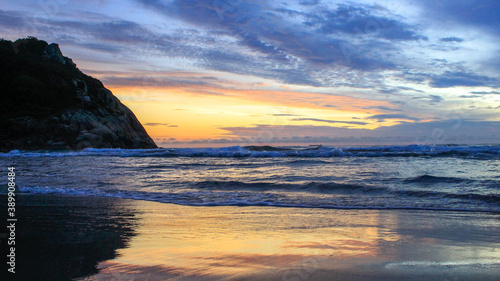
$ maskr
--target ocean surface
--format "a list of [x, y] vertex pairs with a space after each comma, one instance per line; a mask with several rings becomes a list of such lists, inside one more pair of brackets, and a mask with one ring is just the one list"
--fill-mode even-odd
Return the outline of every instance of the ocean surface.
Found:
[[406, 146], [350, 147], [322, 147], [316, 150], [303, 150], [299, 147], [284, 151], [251, 151], [243, 147], [135, 150], [115, 149], [88, 149], [78, 152], [34, 152], [12, 151], [8, 153], [0, 153], [0, 162], [5, 174], [0, 192], [5, 193], [7, 186], [7, 167], [15, 167], [19, 194], [66, 194], [70, 195], [125, 198], [195, 206], [262, 206], [355, 209], [401, 209], [500, 212], [500, 146], [433, 146], [411, 145]]

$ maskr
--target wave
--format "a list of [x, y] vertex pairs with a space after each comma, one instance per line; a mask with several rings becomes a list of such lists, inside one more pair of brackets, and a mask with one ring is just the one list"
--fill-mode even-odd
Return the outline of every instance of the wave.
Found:
[[427, 175], [423, 175], [411, 178], [405, 179], [404, 182], [409, 183], [422, 183], [426, 184], [435, 183], [470, 183], [475, 182], [475, 180], [453, 177], [444, 177], [428, 175], [426, 174]]
[[277, 190], [291, 191], [326, 192], [346, 192], [350, 193], [355, 192], [365, 192], [365, 193], [377, 191], [382, 192], [387, 189], [346, 183], [326, 182], [311, 182], [299, 184], [297, 183], [283, 183], [261, 182], [249, 182], [251, 183], [235, 181], [203, 181], [194, 183], [192, 187], [199, 189], [230, 190], [252, 190], [256, 191]]
[[[408, 189], [396, 189], [390, 188], [346, 183], [326, 182], [311, 182], [299, 184], [295, 183], [282, 183], [260, 182], [249, 183], [236, 181], [204, 181], [195, 183], [191, 186], [197, 189], [236, 191], [240, 190], [259, 191], [279, 190], [293, 192], [300, 191], [314, 192], [332, 194], [344, 194], [351, 195], [355, 194], [366, 195], [394, 195], [406, 197], [425, 198], [450, 199], [458, 199], [468, 201], [470, 200], [496, 204], [500, 204], [500, 194], [490, 193], [481, 194], [475, 193], [451, 193], [439, 191], [435, 191]], [[428, 176], [432, 178], [441, 178], [437, 177]], [[445, 178], [450, 180], [455, 178]], [[428, 178], [423, 175], [422, 178]]]
[[24, 151], [14, 150], [7, 153], [0, 153], [0, 157], [68, 157], [91, 156], [132, 157], [357, 157], [416, 157], [420, 156], [441, 157], [455, 157], [500, 158], [500, 146], [449, 146], [443, 145], [439, 146], [425, 145], [409, 145], [407, 146], [383, 146], [361, 147], [322, 147], [317, 149], [309, 150], [295, 147], [290, 149], [274, 151], [256, 151], [240, 146], [235, 146], [219, 148], [185, 148], [169, 149], [165, 148], [151, 149], [100, 149], [88, 148], [81, 151]]
[[[167, 193], [159, 192], [128, 191], [124, 190], [108, 189], [104, 190], [100, 189], [83, 188], [79, 189], [67, 188], [59, 188], [34, 186], [35, 187], [19, 187], [20, 194], [53, 194], [69, 196], [86, 196], [109, 197], [138, 200], [142, 200], [173, 204], [195, 206], [258, 206], [281, 207], [310, 208], [339, 209], [390, 209], [413, 210], [431, 210], [456, 211], [489, 212], [500, 213], [500, 208], [492, 206], [483, 206], [475, 204], [454, 204], [456, 205], [445, 204], [441, 201], [432, 202], [425, 204], [407, 204], [415, 201], [411, 200], [403, 201], [399, 199], [388, 201], [384, 197], [384, 201], [372, 201], [368, 204], [363, 198], [355, 200], [346, 200], [342, 198], [338, 200], [295, 200], [279, 194], [268, 193], [242, 192], [216, 192], [212, 191], [170, 192]], [[497, 195], [494, 200], [499, 200]]]
[[487, 157], [491, 156], [496, 157], [500, 156], [500, 146], [492, 145], [459, 146], [451, 145], [409, 145], [405, 146], [381, 146], [359, 147], [343, 148], [343, 152], [350, 153], [360, 156], [416, 156], [439, 156], [443, 157], [452, 156], [466, 156]]
[[417, 197], [423, 198], [424, 197], [430, 198], [449, 199], [456, 199], [466, 201], [477, 201], [494, 204], [500, 206], [500, 195], [491, 193], [487, 194], [467, 193], [451, 193], [435, 191], [410, 190], [397, 190], [390, 193], [406, 196]]

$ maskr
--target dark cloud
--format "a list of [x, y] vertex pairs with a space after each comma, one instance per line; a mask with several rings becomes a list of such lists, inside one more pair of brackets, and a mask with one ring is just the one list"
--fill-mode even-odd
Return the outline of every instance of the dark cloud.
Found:
[[[169, 21], [173, 18], [187, 22], [186, 27], [165, 31], [158, 29], [153, 30], [148, 26], [130, 20], [116, 19], [103, 15], [101, 20], [99, 14], [85, 15], [68, 20], [55, 17], [38, 22], [37, 31], [50, 33], [55, 42], [72, 44], [89, 50], [113, 54], [116, 60], [138, 61], [152, 55], [157, 57], [185, 59], [195, 67], [244, 75], [250, 75], [274, 80], [281, 83], [322, 87], [335, 87], [372, 88], [383, 94], [409, 94], [403, 91], [421, 91], [414, 89], [384, 85], [388, 69], [403, 82], [426, 83], [432, 87], [441, 88], [459, 86], [498, 86], [496, 79], [442, 62], [432, 65], [432, 69], [415, 70], [405, 65], [407, 61], [418, 59], [405, 57], [405, 48], [422, 46], [426, 39], [420, 27], [381, 6], [348, 2], [334, 6], [312, 0], [299, 1], [300, 6], [292, 6], [285, 3], [261, 0], [248, 1], [238, 0], [175, 0], [169, 1], [137, 0], [142, 6], [166, 16]], [[26, 13], [0, 11], [0, 26], [13, 29], [27, 20]], [[493, 2], [486, 1], [483, 5], [472, 4], [464, 0], [458, 6], [483, 10], [483, 6], [496, 7]], [[441, 37], [440, 42], [463, 42], [463, 37]], [[469, 21], [477, 20], [476, 24], [487, 24], [484, 19], [474, 16]], [[166, 85], [173, 83], [197, 84], [191, 81], [165, 81]], [[451, 1], [443, 1], [438, 7], [446, 7], [456, 5]], [[430, 9], [430, 2], [422, 0], [416, 3]], [[123, 83], [132, 83], [138, 79], [123, 78]], [[118, 82], [119, 77], [108, 77], [110, 82]], [[434, 73], [435, 69], [441, 69], [442, 74]], [[437, 102], [441, 101], [436, 98], [430, 101]], [[460, 19], [464, 15], [454, 15]], [[436, 44], [441, 45], [458, 45], [454, 44]]]
[[[23, 27], [26, 23], [27, 22], [23, 19], [23, 15], [21, 12], [13, 11], [8, 11], [0, 10], [0, 26], [4, 27], [5, 28], [19, 28]], [[31, 34], [27, 34], [25, 35], [29, 35]]]
[[301, 5], [307, 6], [312, 5], [316, 5], [320, 4], [320, 0], [303, 0], [298, 3]]
[[472, 93], [471, 91], [472, 94], [477, 95], [500, 95], [500, 92], [496, 91], [482, 92], [477, 91], [473, 91]]
[[440, 102], [444, 100], [441, 96], [437, 95], [429, 95], [428, 98], [430, 98], [431, 102]]
[[443, 42], [457, 42], [459, 43], [464, 41], [464, 39], [463, 38], [455, 37], [447, 37], [443, 38], [440, 38], [440, 41]]
[[82, 43], [84, 44], [79, 43], [79, 45], [88, 49], [106, 52], [111, 53], [116, 53], [121, 51], [121, 49], [119, 46], [107, 44], [93, 43]]
[[174, 127], [178, 127], [177, 125], [173, 125], [166, 123], [145, 123], [142, 125], [147, 126], [161, 126]]
[[360, 129], [352, 129], [324, 126], [313, 126], [309, 125], [305, 126], [291, 125], [278, 126], [264, 125], [257, 125], [253, 127], [229, 127], [221, 129], [228, 131], [228, 136], [239, 137], [240, 141], [231, 140], [227, 142], [236, 143], [314, 143], [346, 143], [350, 145], [357, 144], [399, 144], [403, 143], [422, 144], [471, 143], [497, 143], [500, 138], [500, 122], [496, 121], [473, 121], [461, 119], [452, 119], [444, 121], [420, 122], [405, 122], [398, 125], [380, 127], [374, 130]]
[[382, 122], [386, 120], [387, 119], [407, 120], [415, 121], [419, 121], [421, 119], [419, 118], [412, 117], [404, 114], [378, 114], [366, 118], [369, 119], [375, 119], [379, 121], [377, 122]]
[[[53, 40], [59, 44], [74, 45], [92, 50], [104, 51], [116, 54], [122, 54], [132, 50], [139, 54], [136, 50], [140, 50], [142, 54], [145, 50], [160, 46], [162, 49], [173, 48], [175, 39], [166, 35], [160, 35], [139, 24], [131, 21], [112, 19], [102, 14], [100, 22], [94, 19], [89, 20], [84, 17], [80, 18], [76, 17], [70, 20], [63, 20], [56, 17], [50, 18], [41, 18], [23, 13], [17, 12], [6, 12], [0, 10], [0, 26], [7, 29], [15, 29], [17, 30], [28, 29], [35, 34], [26, 34], [37, 36], [45, 40]], [[186, 47], [185, 52], [190, 51]], [[96, 17], [95, 13], [92, 17]]]
[[395, 108], [391, 108], [384, 106], [371, 106], [369, 107], [363, 107], [363, 109], [377, 109], [387, 111], [398, 112], [403, 111], [403, 110]]
[[316, 122], [335, 123], [339, 123], [357, 125], [364, 125], [369, 124], [365, 122], [353, 121], [342, 121], [332, 120], [313, 118], [293, 118], [295, 119], [291, 119], [291, 121], [312, 121]]
[[393, 87], [381, 86], [384, 88], [378, 89], [378, 92], [385, 94], [393, 95], [394, 94], [399, 94], [403, 92], [407, 92], [409, 91], [411, 92], [424, 93], [424, 91], [409, 87], [401, 86]]
[[288, 114], [282, 113], [284, 114], [272, 114], [272, 116], [299, 116], [301, 115], [293, 114]]
[[[117, 21], [106, 22], [95, 24], [89, 24], [82, 27], [85, 30], [93, 33], [97, 37], [102, 39], [106, 41], [119, 42], [125, 42], [129, 43], [134, 42], [145, 42], [146, 40], [150, 40], [153, 36], [152, 32], [138, 24], [130, 21], [121, 20]], [[74, 22], [68, 22], [65, 24], [74, 24]], [[76, 23], [75, 26], [81, 25], [81, 23]]]
[[[148, 29], [137, 23], [125, 20], [112, 20], [106, 19], [100, 22], [90, 21], [85, 21], [85, 19], [65, 20], [50, 19], [45, 22], [46, 26], [59, 29], [57, 31], [59, 34], [70, 35], [74, 34], [79, 35], [79, 38], [87, 36], [92, 36], [93, 40], [99, 40], [98, 44], [114, 43], [125, 44], [134, 44], [151, 42], [153, 40], [158, 40], [158, 36]], [[89, 44], [89, 41], [81, 41], [85, 44]], [[159, 43], [162, 41], [158, 41], [155, 43]]]
[[176, 76], [169, 77], [161, 76], [157, 76], [156, 77], [154, 73], [150, 75], [140, 74], [136, 74], [133, 76], [104, 76], [100, 78], [103, 83], [107, 85], [133, 86], [140, 87], [190, 87], [195, 86], [214, 87], [221, 88], [222, 86], [216, 83], [215, 77], [174, 77]]
[[479, 75], [474, 73], [462, 72], [456, 72], [446, 71], [440, 75], [433, 75], [430, 80], [429, 85], [436, 88], [443, 88], [459, 86], [489, 86], [496, 85], [497, 83], [496, 79], [487, 76]]
[[310, 5], [303, 5], [304, 11], [293, 10], [283, 4], [277, 4], [278, 8], [270, 8], [272, 2], [260, 1], [235, 1], [179, 0], [168, 3], [157, 1], [137, 0], [142, 4], [169, 17], [175, 17], [196, 25], [213, 33], [224, 34], [236, 38], [238, 44], [252, 50], [253, 53], [231, 51], [235, 49], [204, 49], [196, 54], [202, 58], [203, 66], [216, 70], [269, 78], [285, 83], [315, 86], [328, 86], [323, 77], [318, 75], [319, 70], [346, 67], [359, 71], [371, 71], [395, 68], [394, 56], [400, 49], [396, 42], [413, 41], [425, 38], [418, 34], [417, 28], [393, 18], [378, 6], [356, 5], [340, 5], [335, 9], [329, 9], [313, 1], [308, 1]]
[[321, 31], [328, 34], [345, 33], [362, 37], [371, 36], [384, 39], [402, 41], [426, 39], [426, 37], [418, 34], [414, 27], [389, 17], [376, 15], [374, 13], [379, 12], [381, 7], [371, 6], [355, 6], [351, 4], [339, 4], [336, 10], [326, 10], [320, 14], [310, 14], [310, 20], [306, 23], [314, 27], [318, 26]]

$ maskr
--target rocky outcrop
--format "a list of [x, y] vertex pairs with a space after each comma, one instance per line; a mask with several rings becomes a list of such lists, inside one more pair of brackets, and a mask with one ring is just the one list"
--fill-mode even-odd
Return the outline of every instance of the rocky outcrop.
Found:
[[100, 81], [82, 73], [70, 59], [63, 56], [57, 44], [49, 44], [35, 38], [27, 38], [12, 42], [4, 40], [0, 42], [0, 80], [1, 94], [0, 103], [7, 109], [0, 113], [0, 151], [9, 151], [14, 149], [25, 150], [77, 150], [90, 147], [97, 148], [153, 148], [157, 147], [130, 109], [121, 103]]

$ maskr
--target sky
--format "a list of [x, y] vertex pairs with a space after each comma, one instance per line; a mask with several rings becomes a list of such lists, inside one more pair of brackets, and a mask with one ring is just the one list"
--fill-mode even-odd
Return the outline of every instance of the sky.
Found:
[[127, 106], [133, 111], [155, 142], [161, 147], [191, 147], [195, 146], [332, 144], [338, 145], [421, 144], [500, 144], [500, 5], [498, 1], [442, 0], [384, 1], [336, 1], [314, 0], [278, 1], [253, 0], [77, 1], [64, 0], [14, 1], [0, 0], [0, 37], [10, 40], [30, 36], [59, 44], [64, 55], [70, 57], [84, 73], [99, 79]]

